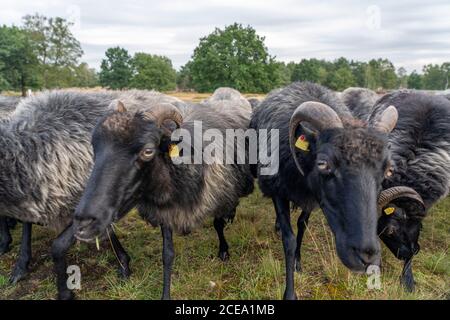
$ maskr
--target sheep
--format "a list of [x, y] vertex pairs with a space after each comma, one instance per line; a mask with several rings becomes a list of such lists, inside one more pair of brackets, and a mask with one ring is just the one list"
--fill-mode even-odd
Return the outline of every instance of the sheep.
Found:
[[259, 99], [255, 98], [249, 98], [248, 101], [250, 104], [252, 108], [252, 110], [256, 108], [260, 103], [261, 101]]
[[[10, 250], [10, 245], [12, 241], [12, 238], [10, 234], [10, 228], [14, 228], [16, 224], [16, 220], [4, 217], [0, 217], [0, 255], [4, 254]], [[8, 117], [14, 110], [17, 104], [20, 100], [20, 97], [10, 96], [6, 96], [0, 95], [0, 122], [4, 122], [8, 121]]]
[[[223, 134], [228, 129], [247, 129], [249, 121], [249, 116], [244, 122], [242, 109], [250, 109], [248, 102], [241, 98], [227, 102], [227, 98], [218, 99], [216, 95], [201, 104], [190, 106], [182, 112], [168, 104], [157, 104], [144, 110], [128, 111], [125, 103], [118, 102], [116, 112], [102, 118], [95, 127], [92, 138], [92, 144], [95, 156], [94, 166], [81, 200], [76, 209], [73, 227], [65, 231], [58, 239], [53, 252], [57, 273], [59, 296], [68, 298], [72, 294], [64, 284], [66, 280], [65, 267], [65, 254], [75, 239], [88, 242], [104, 234], [110, 224], [124, 216], [130, 208], [136, 207], [141, 217], [153, 225], [161, 227], [163, 242], [163, 299], [170, 299], [171, 271], [174, 257], [172, 233], [188, 234], [208, 217], [214, 217], [214, 227], [219, 237], [219, 256], [223, 261], [228, 258], [228, 245], [224, 236], [224, 228], [226, 221], [234, 218], [239, 200], [252, 192], [254, 182], [248, 164], [225, 164], [218, 159], [222, 153], [213, 154], [211, 162], [202, 161], [191, 163], [197, 152], [204, 153], [207, 147], [214, 146], [223, 147], [217, 138], [207, 146], [198, 146], [196, 140], [192, 149], [186, 133], [193, 137], [212, 129]], [[244, 146], [240, 143], [236, 147], [226, 144], [226, 153], [237, 151]], [[203, 127], [200, 132], [195, 131], [200, 121]], [[181, 131], [185, 133], [180, 138], [175, 135]], [[196, 151], [192, 155], [186, 154], [192, 150]], [[189, 161], [179, 163], [182, 158]]]
[[20, 101], [20, 97], [12, 96], [6, 96], [0, 95], [0, 119], [3, 119], [8, 117], [14, 110], [16, 106], [19, 102]]
[[[73, 91], [51, 91], [27, 98], [21, 101], [8, 121], [0, 124], [1, 139], [0, 144], [1, 155], [0, 160], [0, 215], [13, 218], [23, 222], [23, 231], [19, 257], [10, 278], [11, 284], [21, 280], [27, 273], [31, 255], [31, 232], [32, 224], [38, 224], [60, 233], [70, 225], [75, 207], [78, 202], [92, 166], [92, 150], [90, 144], [90, 136], [97, 119], [111, 111], [111, 103], [119, 97], [130, 105], [139, 106], [162, 101], [171, 101], [175, 99], [152, 92], [111, 92], [105, 91], [90, 93], [84, 93]], [[121, 266], [119, 271], [126, 278], [130, 273], [128, 265], [130, 259], [111, 230], [110, 234], [114, 250], [118, 256]]]
[[[279, 145], [272, 146], [271, 151], [279, 153], [279, 171], [272, 175], [261, 175], [264, 165], [259, 163], [251, 170], [256, 174], [261, 191], [266, 196], [271, 197], [275, 208], [277, 219], [280, 225], [285, 256], [286, 280], [284, 299], [297, 299], [294, 287], [294, 268], [300, 272], [300, 251], [304, 230], [312, 210], [318, 206], [322, 209], [334, 234], [338, 256], [346, 267], [357, 272], [364, 272], [369, 265], [378, 265], [380, 260], [380, 247], [377, 235], [377, 198], [383, 178], [389, 171], [389, 153], [387, 149], [387, 134], [395, 125], [397, 113], [394, 107], [387, 108], [378, 122], [369, 127], [352, 117], [351, 113], [335, 93], [319, 85], [307, 82], [297, 82], [266, 98], [253, 112], [250, 127], [259, 133], [261, 129], [279, 130]], [[297, 224], [298, 228], [297, 243], [290, 223], [290, 203], [302, 209]]]
[[381, 216], [378, 223], [378, 232], [382, 240], [394, 255], [404, 263], [401, 281], [406, 290], [413, 291], [415, 286], [412, 268], [412, 259], [419, 251], [419, 239], [422, 222], [433, 205], [448, 195], [450, 187], [450, 102], [441, 96], [435, 96], [415, 91], [401, 91], [388, 94], [378, 101], [371, 116], [369, 121], [374, 122], [388, 105], [395, 105], [399, 114], [399, 118], [396, 128], [389, 134], [389, 141], [394, 167], [393, 174], [383, 182], [384, 190], [380, 196], [380, 206]]
[[343, 91], [340, 96], [344, 103], [350, 110], [352, 112], [353, 116], [364, 121], [367, 121], [377, 100], [379, 99], [379, 95], [375, 92], [369, 89], [365, 88], [350, 87]]

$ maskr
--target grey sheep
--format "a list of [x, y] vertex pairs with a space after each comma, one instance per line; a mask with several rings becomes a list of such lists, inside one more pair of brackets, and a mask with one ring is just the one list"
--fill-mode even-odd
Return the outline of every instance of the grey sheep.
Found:
[[[0, 215], [16, 219], [23, 222], [23, 232], [19, 257], [9, 281], [17, 282], [27, 274], [29, 262], [31, 258], [31, 224], [41, 225], [60, 233], [70, 225], [75, 207], [80, 198], [92, 166], [92, 148], [90, 142], [91, 132], [98, 119], [111, 111], [111, 103], [119, 98], [127, 103], [132, 108], [143, 108], [162, 102], [178, 104], [180, 101], [155, 92], [107, 92], [51, 91], [36, 95], [22, 100], [8, 121], [0, 124], [1, 139], [0, 144]], [[121, 261], [120, 273], [126, 277], [130, 273], [128, 266], [129, 259], [112, 231], [111, 234], [113, 248]]]
[[364, 121], [367, 121], [372, 112], [372, 110], [376, 102], [380, 97], [377, 93], [371, 90], [366, 88], [351, 87], [346, 89], [342, 92], [340, 96], [344, 103], [350, 110], [352, 112], [353, 116]]
[[[105, 232], [110, 224], [124, 216], [130, 208], [136, 206], [140, 215], [154, 226], [161, 226], [163, 241], [163, 299], [170, 299], [171, 272], [174, 256], [172, 237], [172, 232], [187, 234], [202, 224], [206, 218], [213, 217], [215, 227], [219, 240], [219, 257], [223, 260], [228, 259], [228, 245], [224, 236], [224, 227], [227, 221], [234, 218], [239, 199], [253, 192], [253, 179], [248, 164], [226, 163], [221, 160], [221, 151], [212, 155], [211, 161], [192, 162], [197, 152], [203, 155], [210, 146], [224, 147], [218, 138], [201, 146], [186, 140], [186, 135], [181, 139], [172, 133], [177, 127], [193, 138], [212, 129], [224, 136], [227, 129], [247, 129], [250, 117], [243, 117], [244, 111], [249, 115], [250, 106], [246, 100], [234, 94], [234, 90], [222, 89], [202, 104], [194, 105], [183, 114], [177, 109], [164, 103], [144, 112], [126, 111], [126, 104], [119, 103], [116, 112], [103, 118], [95, 128], [92, 141], [96, 160], [84, 194], [76, 210], [74, 227], [66, 232], [60, 237], [53, 253], [61, 271], [57, 273], [59, 296], [63, 298], [71, 298], [73, 294], [64, 286], [66, 275], [63, 271], [66, 264], [64, 256], [70, 246], [76, 238], [82, 241], [91, 241]], [[226, 144], [224, 151], [228, 154], [243, 149], [245, 141], [234, 145]], [[201, 132], [196, 132], [195, 123], [202, 123]], [[189, 161], [180, 163], [176, 161], [184, 157]], [[194, 151], [191, 155], [184, 153]]]

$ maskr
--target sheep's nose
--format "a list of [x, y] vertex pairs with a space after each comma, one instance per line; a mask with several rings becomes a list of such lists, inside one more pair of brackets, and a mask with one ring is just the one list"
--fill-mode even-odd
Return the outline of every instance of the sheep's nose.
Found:
[[367, 266], [371, 265], [375, 265], [379, 264], [380, 258], [380, 250], [378, 247], [374, 246], [364, 246], [366, 247], [354, 248], [354, 250], [363, 264]]

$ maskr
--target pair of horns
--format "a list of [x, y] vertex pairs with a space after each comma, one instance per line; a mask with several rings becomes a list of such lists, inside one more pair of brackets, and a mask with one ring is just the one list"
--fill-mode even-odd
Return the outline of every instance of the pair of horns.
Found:
[[[296, 155], [295, 144], [295, 133], [297, 126], [303, 122], [308, 122], [316, 131], [320, 132], [326, 129], [339, 128], [343, 128], [343, 124], [342, 121], [336, 112], [329, 106], [319, 102], [309, 101], [301, 104], [294, 112], [290, 119], [289, 130], [290, 147], [296, 166], [303, 176], [304, 174]], [[371, 126], [376, 130], [383, 133], [390, 133], [396, 125], [398, 118], [398, 112], [394, 106], [390, 106], [384, 110], [379, 119]]]
[[425, 205], [423, 200], [421, 196], [413, 189], [409, 187], [403, 186], [392, 187], [384, 190], [380, 193], [378, 200], [378, 206], [381, 211], [386, 205], [387, 205], [393, 201], [400, 198], [407, 198], [413, 200], [421, 205], [423, 210], [425, 210]]
[[[160, 128], [166, 120], [171, 120], [176, 123], [178, 128], [180, 127], [183, 121], [183, 118], [180, 112], [176, 107], [171, 104], [167, 103], [163, 103], [155, 106], [149, 110], [147, 110], [143, 113], [145, 119], [155, 121]], [[127, 111], [123, 103], [118, 100], [115, 108], [117, 112], [122, 113]]]

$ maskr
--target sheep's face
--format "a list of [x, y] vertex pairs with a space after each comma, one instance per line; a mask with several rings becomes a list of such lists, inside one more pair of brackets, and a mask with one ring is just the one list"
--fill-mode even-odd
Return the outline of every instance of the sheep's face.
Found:
[[385, 141], [385, 137], [376, 132], [361, 128], [334, 129], [324, 132], [317, 136], [308, 135], [300, 129], [299, 135], [304, 135], [309, 142], [309, 151], [297, 150], [300, 161], [304, 164], [304, 175], [335, 236], [337, 252], [342, 262], [351, 270], [357, 272], [364, 272], [369, 265], [380, 265], [380, 246], [377, 234], [377, 221], [378, 217], [377, 206], [378, 195], [381, 190], [384, 177], [390, 172], [390, 160]]
[[392, 202], [383, 209], [382, 215], [379, 219], [378, 224], [378, 230], [379, 236], [393, 254], [399, 259], [406, 260], [410, 259], [419, 252], [420, 248], [418, 241], [422, 225], [421, 219], [410, 215], [404, 207], [400, 207]]
[[81, 240], [89, 241], [103, 234], [108, 226], [125, 215], [135, 206], [140, 197], [143, 179], [150, 167], [157, 166], [164, 156], [169, 140], [162, 129], [153, 121], [140, 114], [135, 114], [127, 112], [116, 112], [101, 121], [96, 127], [93, 134], [92, 143], [94, 154], [94, 165], [83, 195], [77, 208], [75, 214], [76, 237]]

